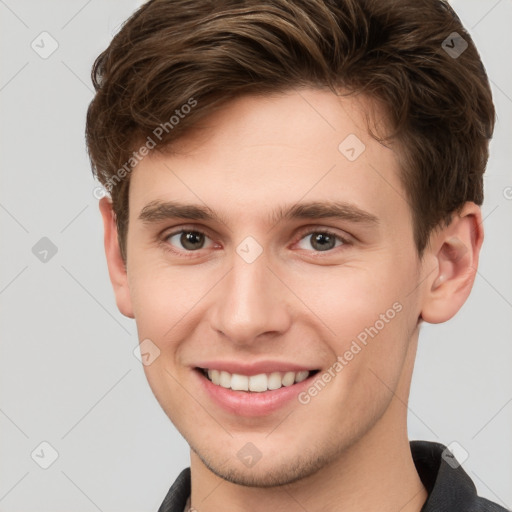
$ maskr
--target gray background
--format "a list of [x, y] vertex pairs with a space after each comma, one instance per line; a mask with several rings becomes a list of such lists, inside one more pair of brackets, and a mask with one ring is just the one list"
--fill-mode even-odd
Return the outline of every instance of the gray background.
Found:
[[[0, 511], [46, 512], [131, 511], [156, 510], [178, 472], [188, 465], [188, 447], [161, 410], [147, 385], [141, 365], [132, 353], [137, 344], [135, 324], [117, 311], [107, 272], [102, 243], [102, 227], [83, 138], [85, 112], [93, 93], [89, 77], [92, 61], [107, 44], [120, 23], [142, 2], [111, 0], [25, 1], [0, 0], [0, 155], [1, 161], [0, 214], [1, 234], [0, 295], [1, 334], [0, 357]], [[512, 143], [511, 0], [459, 0], [452, 3], [477, 44], [490, 77], [499, 118], [485, 180], [486, 196], [484, 207], [486, 238], [473, 294], [458, 315], [447, 324], [423, 327], [411, 395], [409, 420], [410, 438], [435, 440], [448, 444], [455, 440], [470, 454], [463, 466], [475, 482], [481, 495], [512, 508], [512, 270]], [[58, 248], [41, 262], [32, 249], [45, 236]], [[51, 449], [39, 446], [46, 440], [60, 455], [47, 470], [39, 466], [51, 461]], [[49, 51], [56, 40], [58, 47], [53, 54], [43, 59], [30, 45], [35, 40], [39, 52]], [[52, 36], [39, 36], [44, 30]]]

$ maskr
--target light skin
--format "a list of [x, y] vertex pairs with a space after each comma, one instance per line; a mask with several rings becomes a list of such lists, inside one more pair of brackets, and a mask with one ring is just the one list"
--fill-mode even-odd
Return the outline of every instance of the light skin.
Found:
[[[362, 97], [338, 97], [329, 91], [306, 88], [284, 94], [239, 97], [203, 121], [202, 128], [177, 141], [172, 153], [153, 153], [138, 164], [131, 174], [126, 267], [122, 261], [109, 198], [99, 201], [105, 229], [105, 247], [110, 276], [120, 313], [136, 320], [139, 340], [150, 339], [160, 349], [160, 356], [144, 370], [158, 402], [191, 447], [192, 506], [201, 512], [224, 510], [261, 512], [270, 510], [418, 512], [428, 496], [412, 461], [407, 433], [407, 403], [421, 320], [433, 323], [448, 321], [461, 307], [473, 286], [483, 234], [480, 208], [469, 201], [448, 227], [434, 231], [422, 260], [414, 244], [411, 212], [399, 174], [395, 151], [378, 143], [368, 134], [364, 112], [372, 106]], [[198, 385], [195, 363], [200, 360], [286, 361], [325, 371], [350, 348], [352, 341], [398, 302], [403, 307], [324, 388], [305, 405], [294, 399], [268, 415], [246, 418], [218, 407]], [[349, 216], [316, 218], [275, 218], [276, 211], [309, 202], [325, 204], [344, 203], [367, 213], [374, 221]], [[156, 201], [206, 207], [220, 219], [139, 217]], [[337, 147], [350, 134], [355, 134], [367, 147], [355, 161], [349, 161]], [[236, 253], [237, 246], [250, 235], [264, 251], [250, 264]], [[236, 454], [249, 441], [262, 453], [260, 461], [248, 468]], [[184, 245], [179, 230], [202, 232], [192, 246]], [[316, 244], [318, 230], [333, 234]]]

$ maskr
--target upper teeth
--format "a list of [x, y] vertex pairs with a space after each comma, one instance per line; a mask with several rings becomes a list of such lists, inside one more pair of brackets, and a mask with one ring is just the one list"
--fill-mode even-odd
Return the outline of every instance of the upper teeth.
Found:
[[273, 372], [269, 374], [262, 373], [257, 375], [249, 376], [238, 374], [231, 374], [225, 371], [221, 371], [213, 369], [207, 369], [208, 378], [215, 384], [233, 390], [260, 392], [279, 389], [283, 386], [290, 386], [306, 379], [309, 375], [309, 370], [295, 372], [291, 371], [283, 373], [279, 372]]

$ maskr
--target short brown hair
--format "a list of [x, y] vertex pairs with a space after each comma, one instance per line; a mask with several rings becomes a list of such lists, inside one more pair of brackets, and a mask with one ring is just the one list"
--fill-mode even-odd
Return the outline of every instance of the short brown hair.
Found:
[[130, 171], [136, 163], [134, 151], [142, 141], [154, 140], [155, 129], [160, 126], [157, 150], [167, 148], [201, 118], [238, 95], [282, 92], [303, 86], [362, 93], [377, 100], [388, 115], [391, 132], [387, 139], [398, 142], [403, 157], [400, 174], [412, 212], [415, 244], [421, 257], [433, 229], [445, 223], [469, 200], [481, 205], [483, 201], [483, 177], [488, 157], [488, 143], [493, 133], [495, 114], [488, 79], [473, 41], [447, 2], [437, 0], [150, 0], [130, 17], [108, 47], [95, 61], [92, 72], [96, 94], [87, 111], [86, 138], [94, 174], [111, 193], [122, 256], [126, 262], [126, 234], [128, 225], [128, 195]]

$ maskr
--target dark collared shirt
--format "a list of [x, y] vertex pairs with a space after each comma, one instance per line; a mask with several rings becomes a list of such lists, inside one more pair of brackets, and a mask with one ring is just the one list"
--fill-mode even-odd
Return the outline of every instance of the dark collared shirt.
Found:
[[[428, 493], [428, 497], [420, 512], [507, 512], [506, 509], [484, 498], [477, 496], [476, 489], [468, 474], [457, 464], [442, 455], [446, 447], [441, 444], [427, 441], [410, 441], [412, 456], [419, 476]], [[158, 512], [184, 512], [191, 489], [190, 468], [185, 468], [178, 477], [167, 494]]]

